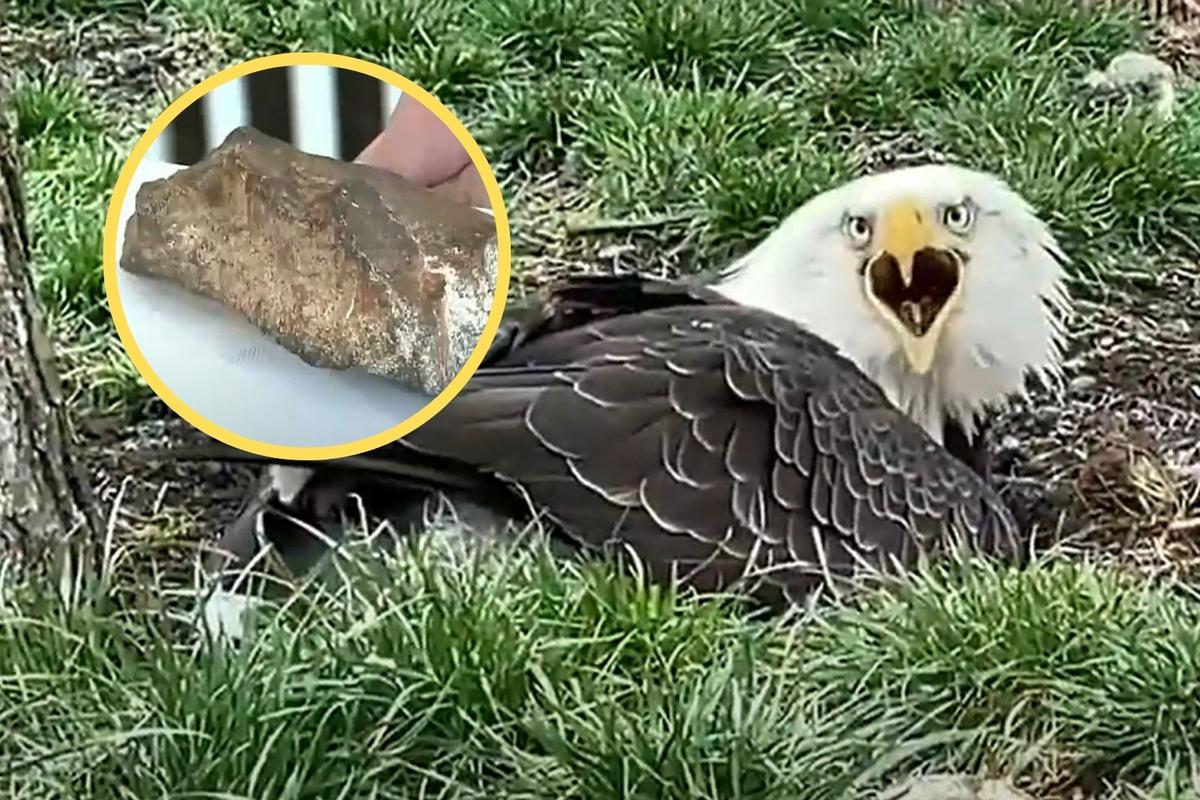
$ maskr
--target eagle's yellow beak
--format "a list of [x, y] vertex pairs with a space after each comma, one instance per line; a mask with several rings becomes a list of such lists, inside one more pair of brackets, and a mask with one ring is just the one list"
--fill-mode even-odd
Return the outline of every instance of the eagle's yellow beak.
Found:
[[932, 366], [947, 319], [960, 293], [963, 263], [957, 252], [940, 246], [933, 210], [913, 200], [905, 199], [888, 206], [879, 217], [877, 231], [878, 248], [867, 262], [864, 272], [865, 294], [898, 334], [909, 367], [917, 374], [926, 374]]

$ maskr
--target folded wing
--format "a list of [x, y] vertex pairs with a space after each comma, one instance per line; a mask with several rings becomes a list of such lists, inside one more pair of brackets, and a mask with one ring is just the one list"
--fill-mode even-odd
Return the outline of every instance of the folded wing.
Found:
[[591, 548], [619, 544], [632, 548], [660, 579], [680, 580], [706, 591], [743, 584], [770, 602], [800, 599], [822, 583], [849, 578], [863, 570], [912, 566], [921, 555], [961, 546], [1014, 558], [1021, 553], [1015, 526], [1001, 500], [976, 475], [894, 407], [871, 381], [826, 343], [772, 314], [713, 300], [674, 306], [670, 296], [659, 305], [652, 299], [635, 313], [597, 314], [586, 303], [573, 307], [570, 325], [551, 314], [515, 338], [515, 347], [497, 348], [459, 396], [429, 422], [389, 449], [398, 459], [413, 451], [453, 462], [517, 486], [570, 536]]

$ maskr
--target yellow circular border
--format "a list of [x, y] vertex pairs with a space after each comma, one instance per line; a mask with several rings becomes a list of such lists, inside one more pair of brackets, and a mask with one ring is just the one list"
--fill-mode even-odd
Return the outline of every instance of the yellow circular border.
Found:
[[[511, 266], [510, 231], [500, 187], [480, 147], [459, 120], [436, 98], [406, 78], [386, 68], [352, 57], [320, 52], [299, 52], [260, 57], [222, 70], [184, 93], [156, 118], [136, 144], [121, 171], [107, 213], [104, 238], [103, 269], [106, 296], [118, 334], [137, 371], [162, 400], [182, 418], [206, 434], [229, 445], [265, 457], [283, 460], [323, 460], [357, 455], [401, 438], [429, 420], [462, 390], [483, 359], [499, 327], [506, 303]], [[394, 86], [421, 103], [447, 125], [466, 150], [482, 178], [497, 225], [498, 275], [492, 307], [481, 337], [470, 357], [446, 388], [419, 411], [393, 427], [372, 436], [344, 444], [315, 447], [284, 446], [255, 441], [228, 430], [200, 416], [170, 390], [154, 372], [137, 345], [126, 320], [117, 289], [117, 237], [122, 209], [133, 175], [155, 140], [187, 106], [226, 82], [262, 70], [280, 67], [312, 65], [354, 70]]]

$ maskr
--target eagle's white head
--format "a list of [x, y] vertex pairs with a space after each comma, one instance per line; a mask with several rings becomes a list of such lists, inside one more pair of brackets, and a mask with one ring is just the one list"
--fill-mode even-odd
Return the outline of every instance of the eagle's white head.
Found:
[[817, 196], [794, 212], [758, 246], [729, 267], [714, 288], [736, 302], [760, 307], [794, 320], [835, 345], [881, 386], [892, 401], [941, 442], [946, 418], [951, 416], [973, 438], [978, 416], [1026, 390], [1029, 376], [1054, 383], [1059, 379], [1068, 295], [1063, 281], [1066, 258], [1047, 227], [1024, 199], [998, 177], [957, 166], [925, 165], [863, 177]]

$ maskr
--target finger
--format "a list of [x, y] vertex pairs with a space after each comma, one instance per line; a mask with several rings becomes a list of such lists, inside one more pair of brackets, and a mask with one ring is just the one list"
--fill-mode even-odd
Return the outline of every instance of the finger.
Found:
[[433, 186], [454, 178], [470, 163], [469, 155], [450, 129], [431, 111], [405, 94], [396, 105], [384, 129], [364, 150], [355, 161], [397, 173], [423, 186]]
[[475, 207], [491, 208], [491, 202], [479, 172], [473, 164], [467, 164], [460, 172], [449, 179], [432, 187], [432, 191], [460, 203], [469, 204]]

